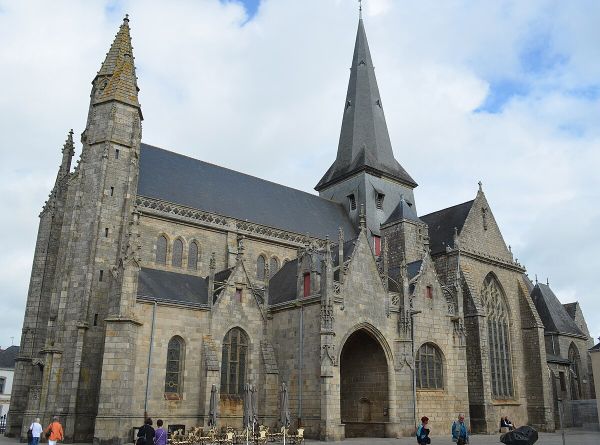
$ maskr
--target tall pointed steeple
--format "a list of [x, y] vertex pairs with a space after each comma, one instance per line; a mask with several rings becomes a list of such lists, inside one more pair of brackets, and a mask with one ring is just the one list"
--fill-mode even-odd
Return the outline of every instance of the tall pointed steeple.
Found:
[[361, 16], [359, 22], [350, 75], [336, 160], [318, 183], [315, 189], [320, 191], [360, 171], [366, 171], [377, 176], [384, 176], [399, 182], [413, 189], [417, 184], [398, 162], [394, 157], [385, 118], [363, 21]]
[[114, 100], [138, 107], [140, 107], [138, 96], [139, 87], [138, 89], [131, 41], [128, 15], [126, 15], [118, 32], [94, 81], [96, 87], [93, 102], [98, 103]]

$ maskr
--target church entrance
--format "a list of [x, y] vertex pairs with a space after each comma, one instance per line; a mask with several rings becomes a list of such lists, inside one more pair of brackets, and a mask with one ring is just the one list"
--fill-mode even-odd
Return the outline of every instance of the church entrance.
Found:
[[341, 420], [345, 427], [345, 437], [385, 437], [385, 423], [389, 421], [388, 410], [388, 369], [386, 357], [383, 349], [377, 340], [365, 330], [361, 329], [353, 333], [347, 340], [343, 347], [340, 362], [340, 369], [341, 385], [340, 389], [341, 411]]

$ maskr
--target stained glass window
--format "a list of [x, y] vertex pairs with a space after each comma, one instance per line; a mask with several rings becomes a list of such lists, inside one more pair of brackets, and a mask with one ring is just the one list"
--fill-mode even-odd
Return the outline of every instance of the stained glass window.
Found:
[[510, 345], [509, 317], [504, 294], [497, 280], [494, 275], [489, 274], [484, 281], [482, 292], [482, 297], [487, 317], [488, 342], [492, 389], [492, 393], [495, 398], [509, 398], [513, 396], [512, 368], [511, 360]]
[[247, 336], [243, 330], [239, 328], [232, 328], [226, 335], [223, 341], [222, 350], [221, 379], [221, 394], [242, 394], [246, 377], [248, 341]]
[[266, 279], [265, 278], [265, 264], [266, 266], [265, 257], [261, 255], [257, 258], [257, 269], [256, 273], [257, 279], [262, 280]]
[[156, 256], [156, 263], [161, 264], [166, 264], [167, 248], [167, 241], [166, 236], [162, 235], [157, 239]]
[[173, 248], [172, 265], [175, 267], [181, 267], [182, 265], [183, 247], [183, 243], [181, 239], [176, 239], [173, 244]]
[[571, 392], [571, 400], [579, 400], [581, 396], [580, 372], [581, 364], [579, 353], [577, 349], [572, 342], [569, 348], [569, 359], [570, 363], [569, 376]]
[[167, 365], [165, 383], [165, 393], [181, 393], [183, 367], [184, 343], [182, 338], [175, 336], [168, 342], [167, 357]]
[[273, 257], [270, 259], [269, 266], [270, 277], [272, 277], [276, 274], [279, 269], [279, 262], [277, 258], [275, 257]]
[[190, 243], [188, 257], [188, 269], [193, 270], [197, 270], [198, 258], [198, 244], [194, 241]]
[[426, 343], [420, 347], [417, 353], [415, 362], [416, 368], [416, 373], [417, 387], [423, 389], [443, 389], [443, 364], [441, 352], [439, 350], [433, 343]]

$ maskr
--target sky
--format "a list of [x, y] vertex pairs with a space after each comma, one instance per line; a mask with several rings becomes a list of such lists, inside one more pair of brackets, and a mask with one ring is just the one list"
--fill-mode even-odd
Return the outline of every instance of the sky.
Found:
[[[0, 347], [19, 343], [39, 214], [53, 184], [68, 130], [74, 128], [79, 156], [92, 81], [125, 14], [129, 13], [143, 114], [144, 142], [310, 192], [335, 157], [358, 17], [356, 0], [236, 0], [24, 1], [0, 0], [0, 205], [4, 211], [0, 223]], [[595, 0], [551, 1], [420, 0], [416, 1], [364, 0], [364, 19], [395, 156], [419, 185], [414, 194], [419, 215], [473, 199], [480, 180], [507, 243], [532, 278], [549, 283], [563, 303], [579, 300], [594, 338], [600, 337], [600, 299], [597, 286], [600, 215], [600, 44], [600, 2]]]

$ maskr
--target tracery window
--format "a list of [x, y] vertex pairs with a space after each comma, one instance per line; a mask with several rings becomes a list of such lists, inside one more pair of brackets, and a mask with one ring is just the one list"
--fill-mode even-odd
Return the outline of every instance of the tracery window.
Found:
[[257, 272], [256, 270], [257, 279], [262, 280], [266, 279], [265, 278], [265, 269], [266, 263], [264, 255], [260, 255], [257, 259]]
[[160, 235], [157, 240], [156, 255], [156, 263], [159, 264], [166, 264], [167, 248], [167, 239], [164, 235]]
[[581, 397], [581, 388], [580, 375], [581, 363], [579, 353], [575, 345], [571, 343], [568, 356], [570, 363], [569, 375], [571, 395], [571, 400], [579, 400]]
[[417, 388], [426, 389], [443, 389], [443, 364], [442, 355], [439, 349], [432, 343], [426, 343], [421, 346], [417, 352], [415, 361]]
[[279, 269], [279, 262], [277, 258], [276, 257], [272, 257], [270, 260], [269, 265], [270, 278], [274, 276], [277, 272]]
[[482, 297], [487, 317], [488, 342], [490, 367], [492, 384], [492, 395], [496, 398], [509, 398], [513, 396], [512, 366], [511, 360], [510, 345], [509, 315], [504, 294], [499, 283], [493, 274], [489, 273], [484, 282], [482, 292]]
[[181, 394], [184, 357], [185, 347], [183, 339], [177, 335], [171, 338], [168, 344], [167, 353], [167, 363], [165, 383], [165, 393], [176, 393]]
[[231, 329], [226, 335], [223, 341], [222, 350], [221, 379], [221, 394], [233, 394], [242, 395], [244, 386], [246, 378], [248, 343], [248, 338], [245, 332], [241, 329], [236, 327]]
[[188, 269], [193, 270], [197, 270], [198, 260], [198, 244], [194, 241], [190, 243], [188, 255]]
[[177, 267], [181, 267], [182, 265], [183, 247], [183, 243], [181, 239], [176, 239], [173, 244], [172, 266]]

